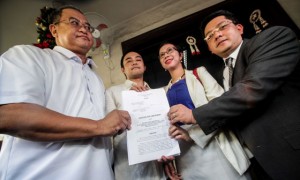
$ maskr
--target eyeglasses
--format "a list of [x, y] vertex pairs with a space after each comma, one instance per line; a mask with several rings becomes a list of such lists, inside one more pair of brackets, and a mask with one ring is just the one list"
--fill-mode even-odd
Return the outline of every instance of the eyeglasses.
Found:
[[159, 59], [164, 59], [167, 53], [168, 55], [174, 52], [174, 50], [178, 50], [174, 47], [171, 47], [169, 48], [164, 52], [161, 52], [159, 55]]
[[64, 23], [69, 24], [75, 28], [80, 29], [78, 28], [84, 27], [84, 29], [92, 33], [94, 32], [95, 28], [93, 27], [89, 24], [88, 23], [82, 24], [78, 19], [74, 18], [70, 18], [69, 20], [64, 20], [54, 23], [55, 24]]
[[230, 21], [225, 21], [223, 22], [222, 22], [214, 29], [208, 33], [207, 34], [205, 38], [203, 39], [206, 41], [210, 41], [212, 39], [216, 32], [218, 32], [222, 31], [226, 29], [230, 23], [234, 23]]

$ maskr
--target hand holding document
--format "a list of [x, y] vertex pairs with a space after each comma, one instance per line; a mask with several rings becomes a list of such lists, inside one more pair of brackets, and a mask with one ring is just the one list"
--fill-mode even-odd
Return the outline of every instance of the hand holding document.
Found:
[[168, 130], [170, 125], [168, 119], [167, 114], [169, 110], [169, 106], [167, 98], [165, 92], [163, 88], [153, 89], [141, 92], [132, 91], [132, 90], [122, 92], [122, 101], [124, 109], [128, 111], [131, 117], [132, 121], [131, 130], [127, 130], [127, 144], [129, 165], [131, 165], [143, 162], [160, 159], [163, 156], [167, 156], [176, 155], [180, 154], [179, 143], [175, 140], [170, 138], [168, 134]]

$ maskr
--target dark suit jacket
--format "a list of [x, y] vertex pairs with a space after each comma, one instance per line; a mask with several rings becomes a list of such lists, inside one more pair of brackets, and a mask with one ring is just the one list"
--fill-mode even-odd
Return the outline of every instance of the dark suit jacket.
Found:
[[238, 55], [233, 75], [233, 87], [227, 92], [205, 105], [193, 110], [193, 114], [197, 122], [207, 135], [217, 129], [226, 126], [236, 131], [241, 142], [247, 145], [256, 159], [269, 175], [274, 179], [300, 179], [300, 65], [299, 61], [300, 57], [300, 49], [298, 40], [294, 33], [288, 28], [278, 26], [267, 29], [250, 39], [244, 41]]

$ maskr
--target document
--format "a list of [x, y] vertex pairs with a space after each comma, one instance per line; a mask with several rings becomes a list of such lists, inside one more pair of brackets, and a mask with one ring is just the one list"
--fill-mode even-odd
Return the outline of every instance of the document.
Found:
[[165, 91], [162, 87], [158, 89], [153, 89], [141, 92], [137, 92], [132, 90], [124, 91], [122, 93], [122, 101], [124, 110], [128, 111], [131, 117], [132, 122], [131, 129], [127, 131], [127, 144], [129, 165], [137, 164], [138, 163], [160, 159], [163, 155], [167, 156], [180, 154], [180, 149], [177, 140], [169, 138], [168, 131], [170, 124], [167, 115], [170, 107], [167, 99]]

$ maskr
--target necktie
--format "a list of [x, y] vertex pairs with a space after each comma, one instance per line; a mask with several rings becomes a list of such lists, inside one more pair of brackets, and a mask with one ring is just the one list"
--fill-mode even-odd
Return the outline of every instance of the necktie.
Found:
[[229, 72], [229, 87], [232, 87], [232, 78], [233, 70], [233, 66], [232, 61], [233, 63], [233, 58], [230, 57], [226, 59], [225, 62], [225, 63], [228, 68]]

